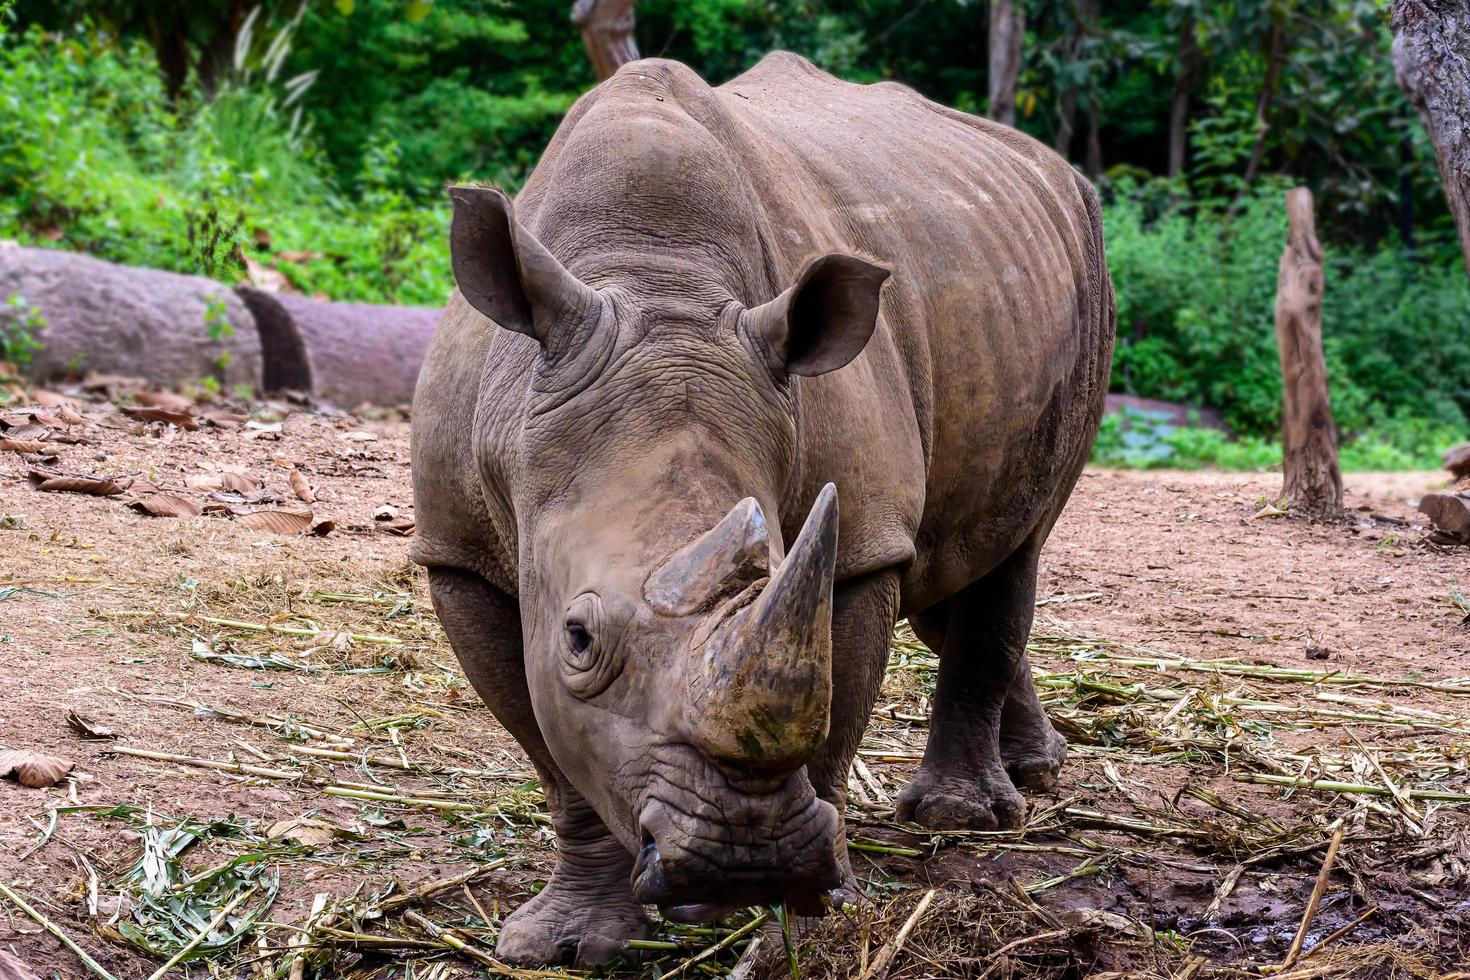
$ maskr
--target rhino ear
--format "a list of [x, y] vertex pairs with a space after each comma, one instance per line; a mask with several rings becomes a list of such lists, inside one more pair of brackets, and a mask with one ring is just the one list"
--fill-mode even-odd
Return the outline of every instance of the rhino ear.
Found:
[[747, 311], [748, 324], [764, 343], [777, 370], [788, 374], [814, 376], [841, 368], [855, 358], [869, 342], [876, 325], [881, 288], [890, 275], [888, 270], [854, 256], [831, 252], [810, 262], [792, 287], [774, 299]]
[[474, 186], [452, 186], [453, 217], [450, 237], [452, 270], [459, 290], [472, 307], [506, 329], [525, 334], [548, 347], [557, 324], [580, 315], [601, 303], [597, 293], [570, 273], [531, 233], [516, 221], [511, 200], [497, 189]]

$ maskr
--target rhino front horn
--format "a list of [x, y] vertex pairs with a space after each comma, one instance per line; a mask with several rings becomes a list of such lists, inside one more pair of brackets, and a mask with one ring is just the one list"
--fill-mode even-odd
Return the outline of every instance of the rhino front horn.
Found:
[[838, 511], [836, 487], [828, 483], [821, 491], [796, 541], [757, 600], [717, 627], [696, 667], [686, 719], [701, 750], [724, 768], [742, 773], [782, 774], [796, 770], [806, 762], [827, 737], [831, 704], [831, 618], [837, 546]]

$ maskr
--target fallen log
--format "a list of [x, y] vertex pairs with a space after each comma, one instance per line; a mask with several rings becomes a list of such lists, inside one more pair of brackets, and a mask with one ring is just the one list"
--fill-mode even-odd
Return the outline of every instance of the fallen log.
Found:
[[226, 387], [255, 384], [261, 373], [261, 347], [253, 317], [228, 287], [201, 277], [117, 265], [73, 252], [0, 245], [0, 316], [13, 330], [28, 322], [39, 345], [23, 372], [32, 382], [43, 383], [86, 372], [144, 378], [162, 387], [175, 387], [213, 377]]
[[438, 309], [330, 302], [242, 286], [235, 290], [255, 319], [265, 354], [261, 387], [268, 392], [288, 390], [308, 393], [346, 409], [364, 402], [382, 405], [402, 405], [412, 401], [415, 382], [439, 314]]

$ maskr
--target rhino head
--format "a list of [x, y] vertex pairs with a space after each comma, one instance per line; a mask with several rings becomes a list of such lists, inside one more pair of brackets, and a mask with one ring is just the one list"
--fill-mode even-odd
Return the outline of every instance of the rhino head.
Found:
[[[805, 514], [778, 514], [793, 481], [797, 450], [791, 375], [822, 375], [858, 356], [874, 330], [885, 270], [856, 257], [831, 253], [810, 262], [795, 284], [767, 303], [747, 308], [685, 261], [580, 261], [575, 276], [514, 215], [510, 200], [493, 189], [453, 188], [452, 259], [464, 300], [505, 329], [528, 335], [539, 344], [514, 453], [482, 454], [481, 467], [497, 467], [515, 516], [526, 676], [538, 724], [558, 766], [635, 858], [632, 884], [636, 898], [676, 918], [699, 920], [748, 903], [789, 899], [805, 906], [840, 883], [840, 816], [815, 790], [805, 768], [827, 739], [832, 699], [832, 606], [838, 539], [838, 492], [826, 484]], [[800, 528], [787, 547], [779, 517]], [[482, 417], [477, 433], [496, 425]]]

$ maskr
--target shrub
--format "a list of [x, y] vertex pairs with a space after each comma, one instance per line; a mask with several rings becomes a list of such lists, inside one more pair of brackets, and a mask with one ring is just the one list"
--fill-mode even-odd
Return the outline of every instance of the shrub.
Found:
[[342, 192], [312, 140], [286, 115], [271, 91], [232, 83], [211, 101], [194, 101], [171, 111], [162, 91], [151, 51], [140, 43], [115, 43], [86, 27], [60, 37], [32, 29], [22, 35], [0, 36], [0, 75], [8, 80], [0, 96], [0, 201], [0, 236], [32, 245], [68, 248], [123, 263], [238, 281], [246, 255], [266, 263], [279, 253], [295, 254], [298, 261], [276, 263], [299, 289], [340, 299], [437, 305], [443, 302], [450, 280], [447, 250], [448, 205], [411, 200], [398, 188], [396, 148], [389, 144], [367, 148], [368, 168], [352, 194]]
[[[1185, 201], [1161, 205], [1157, 186], [1122, 183], [1116, 188], [1105, 214], [1109, 260], [1118, 296], [1119, 332], [1113, 387], [1128, 393], [1220, 408], [1231, 427], [1244, 433], [1269, 434], [1280, 428], [1281, 384], [1273, 321], [1277, 269], [1286, 229], [1281, 185], [1268, 184], [1245, 198], [1236, 213]], [[1440, 426], [1465, 426], [1470, 392], [1470, 286], [1456, 258], [1431, 250], [1415, 261], [1395, 248], [1366, 253], [1327, 244], [1325, 269], [1324, 338], [1335, 417], [1345, 433], [1361, 433], [1401, 416], [1428, 420]]]

